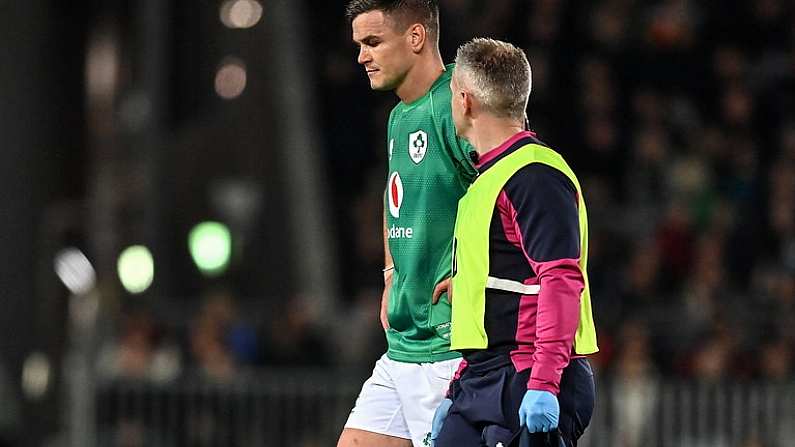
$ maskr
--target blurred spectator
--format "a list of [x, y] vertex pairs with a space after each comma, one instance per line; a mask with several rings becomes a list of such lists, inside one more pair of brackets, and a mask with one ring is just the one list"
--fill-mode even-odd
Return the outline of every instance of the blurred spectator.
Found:
[[692, 45], [696, 36], [698, 23], [698, 16], [693, 2], [688, 0], [665, 0], [650, 8], [649, 10], [646, 39], [650, 45], [659, 49], [685, 49]]
[[762, 345], [760, 351], [760, 377], [766, 380], [781, 383], [787, 383], [793, 376], [793, 354], [792, 349], [785, 338], [779, 338], [770, 341]]
[[610, 52], [615, 53], [623, 49], [627, 42], [630, 27], [632, 23], [630, 16], [632, 12], [631, 1], [619, 0], [610, 0], [612, 1], [594, 2], [593, 6], [592, 19], [590, 23], [590, 31], [591, 37], [597, 46]]
[[702, 381], [711, 382], [716, 382], [731, 376], [734, 371], [741, 370], [741, 368], [734, 368], [734, 341], [730, 335], [724, 331], [719, 330], [702, 338], [702, 343], [696, 350], [691, 360], [690, 375]]
[[657, 384], [658, 375], [651, 358], [649, 339], [646, 326], [642, 320], [630, 320], [621, 329], [619, 353], [615, 361], [615, 367], [613, 371], [614, 385], [611, 389], [613, 395], [611, 401], [615, 404], [614, 413], [616, 422], [613, 433], [615, 437], [610, 445], [620, 447], [646, 445], [652, 442], [651, 433], [655, 433], [650, 427], [658, 422], [653, 420], [658, 399]]
[[101, 377], [111, 379], [142, 379], [161, 383], [171, 381], [178, 377], [181, 372], [182, 363], [179, 349], [176, 344], [164, 338], [152, 314], [144, 311], [138, 310], [123, 316], [120, 334], [101, 348], [97, 361], [97, 370]]
[[[312, 313], [312, 300], [305, 297], [294, 297], [281, 305], [279, 311], [274, 313], [269, 322], [269, 329], [265, 337], [266, 341], [263, 345], [263, 362], [265, 366], [272, 367], [326, 366], [330, 365], [332, 360], [329, 350], [334, 339], [321, 337], [320, 327], [316, 319], [321, 317]], [[378, 311], [372, 315], [377, 322]]]
[[382, 288], [362, 288], [353, 303], [351, 309], [342, 316], [341, 326], [348, 330], [336, 334], [337, 341], [335, 346], [339, 346], [339, 356], [336, 360], [338, 364], [350, 368], [369, 368], [371, 363], [366, 363], [366, 359], [370, 359], [374, 362], [377, 358], [377, 353], [384, 351], [386, 347], [385, 337], [379, 321], [380, 303]]
[[252, 365], [257, 362], [258, 350], [257, 337], [254, 328], [239, 317], [237, 305], [232, 295], [224, 289], [212, 292], [206, 296], [201, 308], [195, 317], [190, 332], [190, 343], [193, 356], [200, 373], [207, 378], [223, 382], [232, 380], [241, 368]]

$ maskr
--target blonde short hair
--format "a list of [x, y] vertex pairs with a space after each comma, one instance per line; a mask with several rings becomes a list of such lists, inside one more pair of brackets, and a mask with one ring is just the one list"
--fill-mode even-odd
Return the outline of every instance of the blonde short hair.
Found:
[[527, 58], [523, 50], [509, 43], [497, 40], [484, 38], [476, 38], [458, 48], [456, 59], [456, 72], [465, 85], [470, 89], [470, 93], [478, 100], [485, 109], [497, 116], [523, 120], [531, 89], [531, 69]]

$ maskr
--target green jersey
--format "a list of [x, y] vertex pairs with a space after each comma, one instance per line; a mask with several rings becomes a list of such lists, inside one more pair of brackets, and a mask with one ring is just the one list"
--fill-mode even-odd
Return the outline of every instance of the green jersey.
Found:
[[451, 308], [444, 294], [436, 305], [431, 305], [433, 290], [438, 283], [450, 276], [452, 241], [458, 202], [477, 174], [468, 157], [472, 147], [456, 136], [451, 110], [450, 80], [454, 66], [449, 65], [424, 96], [409, 104], [401, 102], [391, 111], [388, 126], [389, 173], [385, 198], [385, 210], [389, 247], [395, 266], [388, 310], [390, 328], [387, 332], [388, 357], [397, 361], [419, 363], [438, 361], [454, 358], [460, 354], [449, 351]]

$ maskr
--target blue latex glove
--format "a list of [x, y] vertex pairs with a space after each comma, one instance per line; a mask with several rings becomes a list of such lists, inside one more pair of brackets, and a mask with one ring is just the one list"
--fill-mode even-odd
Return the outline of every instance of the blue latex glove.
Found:
[[431, 446], [435, 447], [435, 442], [439, 435], [441, 431], [444, 422], [448, 414], [450, 408], [453, 402], [450, 398], [445, 398], [440, 404], [437, 408], [432, 421], [431, 440]]
[[557, 428], [559, 419], [559, 404], [556, 396], [548, 391], [528, 390], [523, 397], [519, 411], [519, 422], [521, 426], [526, 426], [530, 433], [549, 432]]

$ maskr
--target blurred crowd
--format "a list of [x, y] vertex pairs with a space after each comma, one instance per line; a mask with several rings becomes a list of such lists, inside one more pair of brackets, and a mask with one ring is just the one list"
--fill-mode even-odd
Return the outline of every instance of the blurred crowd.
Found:
[[[488, 36], [512, 41], [527, 50], [533, 73], [533, 90], [528, 112], [531, 124], [542, 140], [565, 155], [581, 179], [589, 208], [591, 232], [589, 270], [601, 351], [593, 360], [603, 374], [621, 378], [792, 379], [795, 361], [795, 104], [795, 5], [785, 0], [707, 2], [689, 0], [576, 2], [572, 0], [501, 1], [441, 0], [442, 53], [450, 63], [458, 45], [473, 37]], [[105, 377], [132, 376], [167, 382], [191, 371], [223, 381], [246, 369], [273, 366], [331, 366], [367, 369], [385, 347], [378, 320], [383, 255], [381, 227], [386, 156], [385, 127], [388, 114], [398, 99], [390, 92], [371, 92], [342, 14], [345, 2], [315, 2], [309, 15], [316, 78], [315, 93], [334, 216], [344, 311], [334, 322], [311, 312], [311, 297], [292, 297], [264, 312], [251, 310], [228, 289], [211, 290], [181, 327], [162, 327], [143, 309], [124, 314], [116, 335], [100, 349], [99, 368]]]

